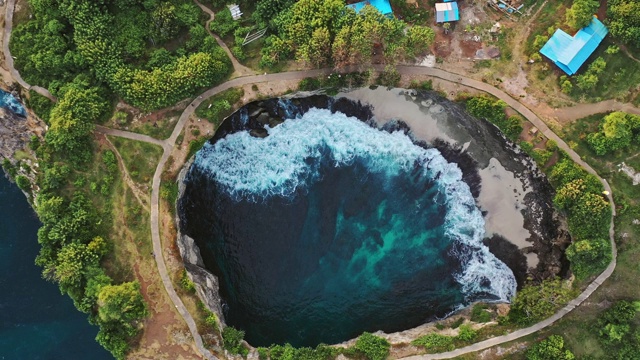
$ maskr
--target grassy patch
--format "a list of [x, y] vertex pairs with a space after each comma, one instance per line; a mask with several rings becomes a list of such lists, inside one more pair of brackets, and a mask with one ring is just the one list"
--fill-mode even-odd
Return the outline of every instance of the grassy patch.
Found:
[[131, 122], [132, 115], [129, 113], [121, 111], [116, 111], [111, 119], [107, 122], [106, 126], [118, 129], [125, 130], [146, 135], [158, 139], [165, 139], [170, 136], [182, 112], [181, 110], [161, 111], [158, 119], [154, 121], [137, 122]]
[[221, 123], [223, 119], [232, 114], [235, 109], [239, 106], [245, 91], [241, 88], [233, 88], [224, 91], [202, 102], [196, 110], [196, 115], [206, 119], [217, 127]]
[[196, 152], [202, 148], [208, 139], [207, 137], [200, 137], [200, 138], [190, 141], [189, 145], [188, 146], [188, 151], [186, 159], [190, 159]]
[[158, 162], [162, 154], [162, 149], [155, 145], [143, 142], [116, 137], [110, 139], [119, 152], [132, 179], [136, 182], [144, 184], [150, 184]]

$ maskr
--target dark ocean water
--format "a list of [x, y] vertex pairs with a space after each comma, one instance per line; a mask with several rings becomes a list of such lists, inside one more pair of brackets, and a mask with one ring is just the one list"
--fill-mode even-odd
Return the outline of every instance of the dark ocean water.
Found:
[[208, 144], [199, 152], [187, 178], [187, 186], [181, 201], [182, 230], [196, 240], [207, 266], [220, 276], [222, 293], [227, 303], [226, 322], [246, 331], [246, 338], [254, 347], [288, 342], [296, 346], [346, 341], [365, 331], [397, 331], [414, 327], [476, 299], [507, 300], [516, 291], [512, 272], [483, 246], [484, 222], [467, 184], [463, 183], [458, 166], [447, 162], [438, 151], [417, 146], [403, 132], [389, 133], [372, 128], [356, 119], [313, 108], [300, 119], [288, 121], [272, 129], [266, 139], [251, 137], [245, 130]]
[[112, 359], [111, 355], [94, 341], [98, 329], [87, 322], [87, 316], [77, 311], [68, 297], [61, 295], [56, 285], [43, 280], [40, 275], [41, 269], [33, 263], [40, 247], [37, 242], [37, 233], [40, 223], [23, 195], [15, 185], [8, 182], [0, 170], [0, 359]]

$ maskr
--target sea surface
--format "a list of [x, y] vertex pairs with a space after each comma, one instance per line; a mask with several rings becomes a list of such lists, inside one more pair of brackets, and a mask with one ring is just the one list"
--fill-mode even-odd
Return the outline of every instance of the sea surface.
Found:
[[41, 269], [33, 263], [39, 249], [37, 234], [40, 223], [22, 192], [5, 178], [0, 170], [0, 359], [30, 359], [112, 359], [111, 355], [94, 340], [98, 329], [88, 323], [87, 316], [76, 310], [70, 298], [62, 295], [55, 284], [46, 281], [41, 278]]
[[187, 185], [181, 201], [181, 229], [197, 241], [206, 264], [220, 279], [227, 323], [246, 331], [246, 340], [254, 346], [288, 343], [298, 346], [313, 346], [319, 343], [338, 343], [357, 336], [364, 331], [398, 331], [411, 328], [479, 299], [507, 301], [516, 293], [513, 272], [483, 245], [484, 220], [457, 164], [448, 163], [436, 149], [419, 147], [402, 131], [389, 132], [374, 128], [357, 119], [338, 112], [313, 108], [300, 117], [268, 129], [269, 136], [262, 139], [241, 131], [205, 145], [198, 154], [186, 178]]

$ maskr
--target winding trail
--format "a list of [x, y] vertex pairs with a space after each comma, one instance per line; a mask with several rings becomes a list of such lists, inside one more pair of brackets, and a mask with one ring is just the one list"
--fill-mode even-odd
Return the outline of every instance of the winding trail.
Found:
[[236, 77], [253, 75], [257, 73], [253, 70], [239, 63], [238, 61], [221, 38], [210, 30], [210, 23], [215, 19], [215, 13], [205, 5], [201, 4], [198, 0], [193, 0], [201, 9], [203, 11], [208, 14], [210, 18], [205, 24], [205, 28], [209, 35], [213, 37], [221, 48], [224, 50], [231, 61], [235, 72], [231, 75]]
[[159, 140], [150, 136], [132, 132], [115, 129], [110, 128], [99, 125], [95, 125], [95, 131], [102, 134], [120, 137], [150, 143], [164, 148], [166, 144], [166, 140]]
[[[612, 214], [609, 232], [613, 255], [611, 263], [581, 294], [552, 316], [530, 327], [518, 330], [506, 335], [496, 337], [445, 353], [420, 355], [404, 358], [408, 360], [446, 359], [482, 350], [529, 335], [550, 325], [567, 314], [589, 297], [613, 272], [616, 266], [617, 249], [614, 239], [614, 225], [615, 207], [610, 186], [604, 179], [600, 178], [593, 168], [586, 163], [533, 112], [503, 91], [488, 84], [440, 69], [409, 66], [398, 66], [398, 72], [403, 75], [426, 75], [477, 89], [490, 94], [504, 101], [511, 107], [520, 113], [538, 128], [547, 138], [555, 141], [560, 149], [564, 151], [577, 163], [590, 173], [596, 175], [608, 192], [607, 196], [611, 206]], [[318, 69], [301, 71], [251, 76], [237, 78], [207, 90], [190, 103], [180, 117], [170, 137], [165, 140], [157, 140], [144, 135], [98, 127], [97, 131], [111, 135], [149, 142], [163, 147], [163, 154], [156, 169], [153, 179], [151, 199], [151, 225], [153, 248], [159, 272], [166, 290], [177, 309], [187, 324], [194, 338], [196, 346], [202, 355], [208, 359], [218, 359], [204, 347], [193, 318], [178, 296], [169, 277], [162, 253], [159, 228], [159, 192], [162, 173], [176, 140], [189, 118], [200, 104], [208, 98], [230, 88], [249, 84], [300, 79], [330, 74], [333, 69]]]
[[5, 15], [5, 25], [3, 41], [3, 51], [5, 59], [5, 63], [9, 69], [9, 71], [14, 80], [21, 86], [27, 90], [33, 90], [43, 96], [48, 97], [52, 102], [57, 102], [57, 98], [52, 95], [48, 90], [39, 86], [33, 86], [27, 83], [21, 76], [14, 66], [14, 59], [10, 53], [9, 44], [11, 37], [13, 22], [13, 18], [16, 0], [7, 0]]
[[115, 146], [105, 134], [105, 140], [116, 157], [119, 167], [122, 172], [125, 182], [132, 192], [142, 207], [149, 212], [150, 210], [149, 206], [146, 201], [146, 196], [137, 186], [135, 182], [131, 177], [128, 171], [125, 163], [120, 153]]
[[632, 104], [628, 103], [622, 103], [614, 99], [610, 100], [607, 100], [596, 103], [588, 103], [578, 104], [574, 106], [555, 109], [552, 116], [556, 117], [563, 124], [571, 122], [591, 115], [596, 114], [614, 111], [621, 111], [638, 115], [640, 115], [640, 108], [636, 107]]

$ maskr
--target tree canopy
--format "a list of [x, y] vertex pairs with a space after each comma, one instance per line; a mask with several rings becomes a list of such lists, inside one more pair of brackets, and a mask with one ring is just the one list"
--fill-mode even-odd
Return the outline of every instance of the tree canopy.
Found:
[[631, 45], [640, 48], [640, 1], [634, 0], [609, 0], [607, 3], [607, 24], [612, 35]]
[[[345, 7], [344, 0], [303, 0], [286, 7], [291, 2], [285, 1], [268, 1], [264, 0], [264, 4], [274, 2], [283, 10], [269, 23], [275, 34], [268, 38], [262, 51], [262, 66], [272, 66], [279, 61], [289, 57], [312, 64], [319, 67], [331, 64], [341, 67], [357, 64], [369, 64], [375, 54], [383, 55], [386, 62], [394, 63], [405, 58], [412, 57], [428, 48], [436, 38], [433, 30], [428, 27], [414, 26], [408, 29], [405, 36], [406, 24], [397, 18], [384, 16], [374, 7], [367, 5], [357, 13], [351, 8]], [[258, 9], [262, 7], [262, 2], [258, 2]]]
[[579, 29], [588, 25], [591, 21], [599, 6], [599, 2], [596, 0], [574, 0], [572, 6], [567, 10], [566, 14], [566, 18], [567, 24], [571, 27], [575, 29]]

